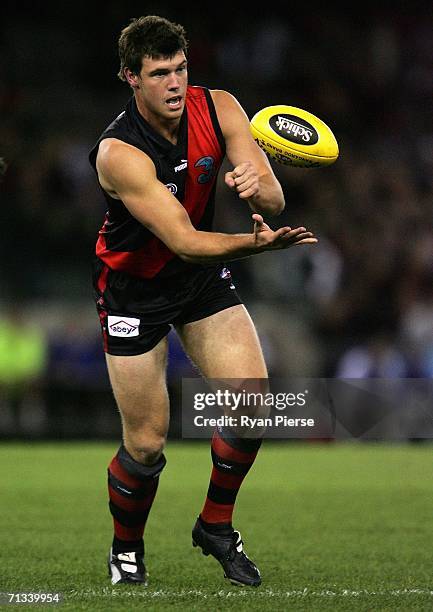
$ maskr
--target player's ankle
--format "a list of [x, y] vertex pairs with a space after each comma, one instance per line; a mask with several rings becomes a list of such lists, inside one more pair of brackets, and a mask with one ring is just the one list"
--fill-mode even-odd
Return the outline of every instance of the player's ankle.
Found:
[[114, 536], [113, 538], [112, 549], [114, 554], [124, 553], [129, 552], [136, 552], [140, 554], [144, 554], [144, 543], [142, 539], [138, 540], [132, 540], [128, 541], [126, 540], [122, 540]]
[[231, 522], [220, 523], [212, 522], [207, 522], [199, 515], [198, 519], [203, 528], [209, 533], [216, 535], [231, 535], [234, 530]]

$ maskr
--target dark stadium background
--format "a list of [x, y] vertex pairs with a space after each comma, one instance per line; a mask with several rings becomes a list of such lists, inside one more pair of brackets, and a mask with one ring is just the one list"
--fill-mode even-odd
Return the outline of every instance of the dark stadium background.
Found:
[[[158, 13], [185, 25], [190, 39], [190, 83], [231, 90], [251, 117], [261, 107], [281, 103], [306, 108], [332, 126], [342, 153], [336, 164], [320, 171], [275, 167], [288, 200], [286, 210], [273, 224], [304, 224], [320, 237], [319, 246], [262, 255], [230, 265], [240, 293], [256, 322], [271, 375], [286, 377], [337, 377], [430, 378], [433, 373], [433, 125], [431, 119], [433, 51], [433, 24], [430, 3], [380, 3], [344, 11], [325, 4], [273, 4], [264, 11], [198, 3], [189, 9], [167, 3], [110, 2], [3, 4], [0, 25], [0, 155], [8, 165], [0, 190], [0, 436], [4, 438], [111, 438], [119, 436], [119, 421], [106, 377], [98, 322], [92, 299], [90, 267], [96, 235], [103, 219], [104, 204], [87, 159], [88, 151], [107, 123], [119, 113], [131, 93], [117, 78], [117, 36], [132, 16]], [[250, 230], [249, 211], [220, 184], [216, 228], [232, 232]], [[173, 402], [172, 437], [178, 436], [180, 377], [196, 375], [173, 335], [168, 376]]]

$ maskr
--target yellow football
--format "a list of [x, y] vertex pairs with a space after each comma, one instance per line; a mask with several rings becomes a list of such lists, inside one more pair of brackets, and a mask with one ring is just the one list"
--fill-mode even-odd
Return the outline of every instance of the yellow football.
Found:
[[264, 108], [256, 113], [250, 121], [251, 132], [256, 142], [267, 154], [270, 158], [281, 164], [299, 167], [312, 168], [327, 166], [335, 162], [339, 154], [339, 147], [332, 130], [321, 120], [310, 112], [296, 107], [284, 105], [276, 105]]

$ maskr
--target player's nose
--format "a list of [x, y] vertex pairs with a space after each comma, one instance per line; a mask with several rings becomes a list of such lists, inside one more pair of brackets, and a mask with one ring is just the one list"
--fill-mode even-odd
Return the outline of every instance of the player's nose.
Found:
[[169, 76], [168, 85], [169, 90], [178, 89], [180, 85], [180, 82], [178, 77], [176, 73], [171, 73]]

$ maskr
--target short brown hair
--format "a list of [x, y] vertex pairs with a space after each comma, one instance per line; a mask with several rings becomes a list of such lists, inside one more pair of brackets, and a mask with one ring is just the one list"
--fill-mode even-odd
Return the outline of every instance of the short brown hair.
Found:
[[158, 16], [145, 16], [137, 18], [133, 18], [128, 26], [122, 30], [118, 41], [120, 64], [118, 76], [121, 80], [126, 81], [124, 71], [126, 67], [135, 74], [139, 74], [141, 70], [143, 57], [155, 58], [164, 57], [172, 57], [180, 51], [186, 52], [188, 46], [185, 29], [180, 25]]

